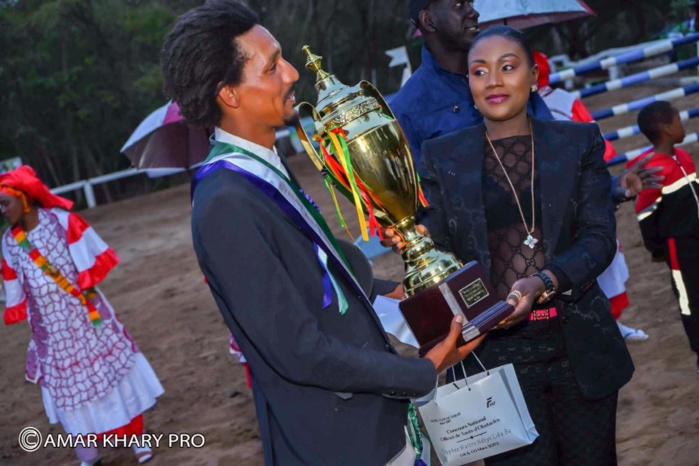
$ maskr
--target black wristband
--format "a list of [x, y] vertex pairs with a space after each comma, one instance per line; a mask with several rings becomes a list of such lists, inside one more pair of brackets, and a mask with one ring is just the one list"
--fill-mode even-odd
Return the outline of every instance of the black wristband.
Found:
[[530, 276], [535, 277], [537, 277], [542, 280], [545, 286], [545, 292], [548, 292], [555, 291], [554, 283], [548, 275], [542, 272], [538, 272]]

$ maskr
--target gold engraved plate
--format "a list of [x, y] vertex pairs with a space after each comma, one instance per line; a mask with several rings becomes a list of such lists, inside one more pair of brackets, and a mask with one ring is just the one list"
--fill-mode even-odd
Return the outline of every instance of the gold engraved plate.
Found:
[[477, 280], [473, 282], [459, 290], [460, 295], [467, 308], [470, 308], [490, 295], [481, 279], [477, 279]]

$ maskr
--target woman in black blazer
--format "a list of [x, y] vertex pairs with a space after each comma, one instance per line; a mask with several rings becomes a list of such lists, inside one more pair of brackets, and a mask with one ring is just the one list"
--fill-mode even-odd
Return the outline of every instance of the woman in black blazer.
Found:
[[469, 51], [469, 86], [485, 123], [425, 142], [422, 149], [421, 181], [430, 207], [418, 214], [418, 221], [426, 226], [437, 246], [455, 253], [463, 261], [477, 260], [488, 269], [496, 293], [516, 306], [514, 314], [491, 332], [478, 353], [490, 367], [513, 362], [539, 437], [532, 445], [485, 460], [487, 464], [616, 465], [615, 433], [618, 390], [632, 377], [633, 363], [610, 312], [609, 303], [596, 284], [596, 277], [610, 264], [616, 250], [614, 208], [609, 191], [610, 177], [602, 156], [605, 145], [597, 125], [537, 120], [527, 114], [526, 106], [530, 92], [535, 92], [538, 73], [529, 48], [521, 32], [507, 27], [493, 27], [479, 34]]

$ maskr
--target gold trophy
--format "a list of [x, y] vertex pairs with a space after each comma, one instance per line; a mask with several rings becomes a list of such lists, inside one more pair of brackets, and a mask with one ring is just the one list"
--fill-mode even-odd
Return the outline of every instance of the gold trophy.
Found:
[[315, 123], [315, 140], [321, 148], [318, 152], [298, 120], [296, 126], [297, 134], [310, 158], [330, 183], [355, 204], [364, 240], [368, 240], [366, 216], [370, 228], [393, 227], [405, 242], [401, 255], [406, 264], [406, 274], [402, 284], [408, 298], [400, 303], [401, 310], [421, 346], [421, 354], [445, 337], [454, 314], [459, 313], [465, 316], [463, 338], [467, 341], [488, 330], [512, 312], [512, 307], [496, 298], [480, 265], [474, 261], [464, 266], [454, 255], [436, 249], [431, 239], [416, 232], [414, 216], [422, 196], [408, 143], [401, 128], [383, 97], [371, 83], [364, 81], [350, 88], [321, 68], [321, 57], [312, 53], [307, 45], [302, 48], [307, 55], [306, 68], [318, 74], [315, 86], [318, 95], [317, 106], [304, 102], [298, 105], [299, 111], [307, 109]]

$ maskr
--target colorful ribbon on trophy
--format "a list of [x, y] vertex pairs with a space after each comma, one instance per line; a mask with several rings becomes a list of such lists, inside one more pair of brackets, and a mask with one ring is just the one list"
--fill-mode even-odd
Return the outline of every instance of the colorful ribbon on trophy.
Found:
[[328, 172], [328, 170], [324, 168], [321, 173], [322, 173], [324, 182], [326, 189], [330, 194], [333, 201], [335, 212], [341, 227], [345, 230], [351, 239], [352, 235], [347, 226], [342, 215], [333, 186], [334, 185], [333, 178]]
[[[319, 142], [322, 156], [329, 180], [349, 198], [353, 200], [363, 240], [368, 241], [368, 235], [382, 237], [381, 229], [373, 210], [373, 205], [379, 203], [371, 189], [363, 183], [354, 170], [347, 143], [346, 133], [340, 128], [335, 128], [327, 133], [322, 139], [316, 135], [315, 140]], [[326, 177], [326, 186], [331, 194], [340, 223], [347, 230], [332, 186]], [[364, 211], [368, 217], [368, 224], [365, 216]]]
[[430, 205], [429, 204], [425, 197], [421, 187], [419, 175], [416, 174], [418, 191], [418, 198], [420, 202], [423, 207], [427, 207]]
[[[346, 140], [341, 129], [338, 128], [328, 133], [328, 136], [334, 147], [336, 155], [340, 162], [349, 182], [350, 192], [352, 196], [357, 214], [360, 230], [364, 241], [368, 241], [367, 227], [363, 210], [364, 204], [356, 179], [351, 160], [349, 151], [346, 144]], [[341, 138], [337, 138], [337, 134], [341, 134]]]
[[324, 167], [323, 174], [325, 186], [331, 195], [334, 204], [335, 212], [340, 224], [352, 239], [352, 235], [347, 226], [339, 206], [333, 185], [344, 195], [349, 199], [351, 196], [350, 191], [350, 187], [345, 177], [342, 173], [342, 169], [334, 158], [330, 154], [324, 144], [320, 143], [322, 158]]
[[[381, 205], [372, 190], [367, 186], [363, 182], [353, 169], [352, 162], [347, 144], [346, 133], [339, 127], [330, 131], [322, 138], [317, 135], [313, 138], [320, 144], [321, 159], [325, 167], [323, 172], [326, 188], [331, 194], [338, 219], [343, 228], [352, 236], [347, 227], [338, 204], [333, 185], [339, 189], [347, 198], [353, 200], [363, 240], [368, 241], [369, 234], [383, 239], [381, 226], [378, 222], [374, 213], [373, 205]], [[419, 203], [426, 208], [428, 204], [417, 177], [417, 192]], [[364, 210], [368, 219], [368, 226], [365, 215]]]

